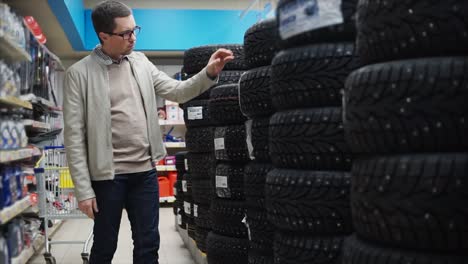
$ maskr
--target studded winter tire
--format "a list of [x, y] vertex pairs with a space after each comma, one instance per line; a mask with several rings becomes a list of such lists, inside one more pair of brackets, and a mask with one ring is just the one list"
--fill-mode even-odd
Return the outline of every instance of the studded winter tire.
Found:
[[245, 61], [249, 69], [270, 65], [273, 58], [276, 52], [280, 49], [279, 45], [280, 45], [279, 41], [278, 28], [276, 19], [268, 19], [263, 21], [262, 21], [255, 24], [247, 30], [244, 36], [244, 51]]
[[269, 219], [277, 228], [284, 230], [307, 232], [311, 234], [333, 235], [338, 234], [348, 234], [353, 231], [349, 196], [351, 185], [351, 174], [344, 172], [318, 171], [307, 171], [285, 170], [274, 169], [267, 176], [267, 180], [265, 190], [266, 194], [266, 207]]
[[355, 161], [352, 171], [353, 179], [353, 185], [351, 198], [353, 218], [357, 234], [369, 240], [399, 247], [420, 250], [460, 252], [468, 252], [468, 229], [466, 225], [468, 221], [468, 197], [467, 193], [468, 185], [468, 154], [461, 154], [449, 153], [447, 154], [421, 154], [364, 158]]
[[197, 73], [203, 69], [207, 64], [211, 56], [214, 52], [220, 48], [230, 49], [233, 52], [235, 59], [225, 65], [224, 70], [243, 70], [247, 68], [244, 62], [244, 51], [242, 45], [208, 45], [206, 46], [195, 47], [188, 50], [184, 53], [184, 71], [189, 74]]
[[234, 237], [247, 238], [247, 229], [245, 225], [242, 221], [245, 216], [245, 205], [243, 201], [235, 201], [217, 198], [212, 201], [210, 210], [212, 217], [212, 230], [218, 234]]
[[239, 84], [239, 88], [240, 108], [243, 114], [251, 118], [256, 117], [267, 116], [273, 113], [271, 94], [270, 89], [270, 66], [264, 66], [266, 67], [256, 68], [246, 72], [241, 78]]
[[248, 247], [249, 243], [247, 239], [236, 238], [224, 236], [217, 234], [213, 232], [209, 232], [207, 239], [207, 259], [209, 264], [248, 264]]
[[419, 59], [378, 64], [365, 67], [353, 72], [347, 80], [346, 84], [344, 110], [345, 114], [345, 128], [348, 142], [354, 152], [369, 153], [395, 153], [464, 151], [468, 150], [468, 103], [468, 91], [466, 70], [468, 66], [468, 59], [463, 57], [455, 58], [441, 58]]
[[341, 264], [343, 243], [345, 238], [344, 236], [328, 237], [311, 236], [278, 232], [275, 236], [274, 247], [275, 256], [274, 257], [275, 264], [302, 264], [306, 263], [323, 264]]
[[271, 90], [273, 106], [277, 109], [281, 110], [290, 109], [318, 107], [342, 106], [342, 92], [346, 78], [351, 72], [359, 67], [360, 63], [355, 53], [354, 43], [350, 42], [345, 43], [333, 43], [314, 45], [291, 49], [280, 52], [273, 60], [271, 69]]
[[316, 170], [349, 170], [351, 166], [352, 156], [347, 143], [345, 142], [341, 108], [335, 107], [329, 108], [320, 108], [293, 110], [283, 112], [279, 112], [273, 115], [270, 120], [269, 140], [270, 154], [273, 163], [276, 167], [283, 168], [305, 169]]
[[464, 18], [468, 11], [468, 2], [456, 0], [439, 1], [435, 0], [392, 0], [378, 1], [367, 0], [359, 2], [357, 16], [357, 44], [358, 52], [366, 64], [403, 59], [444, 56], [463, 56], [468, 54], [468, 21]]
[[435, 252], [419, 251], [413, 251], [396, 248], [386, 248], [362, 241], [355, 236], [353, 236], [346, 239], [344, 247], [343, 258], [342, 264], [409, 264], [407, 263], [416, 264], [463, 264], [468, 263], [468, 256], [457, 255], [453, 254], [440, 255]]

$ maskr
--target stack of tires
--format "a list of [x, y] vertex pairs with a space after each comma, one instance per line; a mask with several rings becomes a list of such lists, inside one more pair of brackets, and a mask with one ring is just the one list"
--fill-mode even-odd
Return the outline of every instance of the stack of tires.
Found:
[[274, 56], [279, 49], [279, 41], [276, 18], [257, 23], [247, 30], [244, 37], [245, 61], [249, 69], [240, 79], [239, 87], [240, 105], [242, 113], [250, 119], [246, 121], [247, 141], [251, 161], [244, 167], [244, 190], [246, 202], [246, 224], [249, 235], [249, 247], [248, 258], [249, 264], [273, 264], [273, 248], [274, 228], [268, 220], [265, 205], [265, 189], [266, 175], [272, 168], [268, 145], [268, 133], [270, 116], [273, 112], [270, 91], [270, 80], [271, 62]]
[[187, 151], [182, 151], [184, 152], [179, 152], [175, 154], [176, 160], [177, 180], [174, 184], [174, 194], [176, 199], [174, 203], [174, 212], [176, 216], [178, 226], [183, 229], [187, 229], [187, 217], [185, 213], [184, 202], [184, 190], [183, 186], [186, 186], [186, 183], [183, 183], [183, 176], [187, 173], [185, 163], [186, 165], [186, 157]]
[[[214, 136], [212, 141], [216, 162], [216, 166], [211, 182], [215, 195], [212, 201], [210, 210], [212, 223], [212, 232], [209, 233], [207, 241], [207, 252], [208, 264], [246, 264], [248, 243], [247, 236], [247, 230], [243, 222], [245, 215], [245, 202], [243, 178], [244, 165], [249, 158], [245, 138], [245, 129], [244, 124], [245, 118], [241, 113], [239, 105], [238, 83], [217, 86], [211, 90], [209, 104], [210, 119], [216, 124], [213, 130]], [[244, 58], [243, 54], [235, 59], [241, 61], [245, 70]]]
[[[353, 156], [344, 135], [342, 108], [342, 93], [346, 77], [359, 66], [354, 44], [355, 36], [354, 18], [357, 0], [343, 0], [341, 7], [344, 18], [343, 24], [335, 25], [307, 31], [286, 38], [283, 34], [283, 23], [279, 23], [282, 50], [273, 59], [271, 69], [271, 90], [272, 102], [276, 111], [270, 119], [269, 136], [269, 149], [274, 169], [268, 173], [266, 181], [266, 207], [269, 221], [275, 225], [274, 253], [274, 264], [289, 264], [310, 263], [333, 264], [341, 263], [344, 241], [353, 231], [350, 203], [351, 176], [350, 172]], [[298, 5], [291, 5], [296, 0], [280, 0], [278, 4], [278, 18], [282, 18], [282, 11]]]
[[216, 168], [217, 164], [214, 151], [214, 137], [216, 121], [213, 117], [209, 108], [211, 91], [228, 85], [237, 83], [245, 67], [242, 59], [243, 53], [242, 45], [211, 45], [198, 47], [187, 50], [184, 55], [184, 71], [183, 80], [191, 77], [202, 70], [207, 64], [211, 56], [217, 49], [222, 48], [230, 49], [233, 52], [236, 59], [226, 65], [223, 72], [220, 73], [217, 85], [204, 93], [183, 105], [184, 113], [184, 118], [187, 129], [186, 138], [186, 145], [188, 150], [187, 157], [187, 168], [190, 172], [190, 177], [191, 189], [193, 198], [192, 209], [193, 222], [195, 231], [192, 237], [196, 242], [198, 248], [203, 252], [207, 252], [207, 241], [208, 233], [212, 230], [213, 226], [211, 219], [211, 212], [210, 208], [214, 194], [213, 179], [215, 179]]
[[468, 141], [466, 136], [468, 132], [468, 21], [464, 18], [468, 11], [468, 2], [455, 0], [443, 1], [411, 0], [387, 0], [383, 1], [359, 1], [357, 19], [357, 48], [362, 61], [366, 66], [352, 73], [347, 80], [345, 94], [345, 131], [353, 151], [361, 154], [352, 167], [353, 188], [351, 193], [352, 211], [356, 235], [348, 240], [345, 247], [344, 264], [380, 263], [393, 264], [460, 264], [468, 263]]

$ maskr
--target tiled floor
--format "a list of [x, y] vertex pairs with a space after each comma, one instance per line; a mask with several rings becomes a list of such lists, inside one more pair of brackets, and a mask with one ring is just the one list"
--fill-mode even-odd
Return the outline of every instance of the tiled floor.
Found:
[[[195, 263], [176, 230], [174, 226], [174, 216], [172, 212], [172, 208], [160, 208], [160, 222], [159, 227], [161, 239], [161, 244], [159, 252], [159, 264], [193, 264]], [[127, 215], [124, 210], [120, 231], [118, 247], [114, 259], [113, 264], [132, 264], [132, 255], [133, 245], [131, 235], [130, 226]], [[53, 238], [56, 240], [85, 240], [88, 233], [91, 229], [92, 225], [92, 220], [69, 220], [62, 225]], [[55, 257], [58, 264], [82, 264], [81, 257], [82, 246], [76, 245], [54, 245], [52, 249], [52, 253]], [[45, 263], [42, 255], [43, 251], [27, 263], [29, 264], [41, 264]]]

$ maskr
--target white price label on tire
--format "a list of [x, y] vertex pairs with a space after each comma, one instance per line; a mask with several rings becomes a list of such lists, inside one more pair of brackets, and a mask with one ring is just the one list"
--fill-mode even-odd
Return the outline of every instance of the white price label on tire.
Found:
[[199, 106], [195, 107], [188, 107], [187, 110], [187, 116], [188, 120], [198, 120], [203, 119], [203, 107]]
[[182, 180], [182, 189], [184, 193], [187, 192], [187, 181], [186, 180]]
[[188, 159], [184, 159], [185, 170], [188, 171], [189, 169], [188, 163]]
[[182, 215], [178, 214], [177, 215], [177, 221], [178, 225], [182, 225]]
[[175, 186], [173, 189], [174, 196], [177, 196], [177, 189]]
[[226, 176], [216, 176], [216, 188], [220, 188], [227, 189], [228, 187], [228, 177]]
[[194, 217], [198, 217], [198, 205], [195, 204], [194, 207]]
[[278, 8], [279, 20], [279, 31], [280, 35], [283, 40], [305, 32], [320, 28], [337, 24], [343, 23], [344, 19], [341, 10], [341, 0], [294, 0]]
[[190, 215], [191, 215], [191, 204], [188, 202], [184, 202], [184, 210], [185, 214]]
[[225, 142], [224, 138], [215, 138], [214, 141], [215, 146], [215, 150], [224, 150], [225, 148]]

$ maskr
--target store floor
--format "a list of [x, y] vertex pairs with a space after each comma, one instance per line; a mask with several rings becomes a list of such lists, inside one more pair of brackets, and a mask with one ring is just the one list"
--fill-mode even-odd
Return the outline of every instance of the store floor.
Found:
[[[161, 246], [159, 252], [159, 264], [195, 264], [190, 254], [174, 227], [174, 217], [172, 208], [160, 208], [160, 222], [159, 227], [161, 239]], [[132, 254], [133, 246], [131, 236], [130, 226], [127, 215], [124, 210], [119, 236], [119, 240], [117, 250], [114, 259], [113, 264], [132, 264]], [[62, 225], [53, 238], [59, 240], [76, 240], [85, 239], [92, 226], [92, 220], [68, 220]], [[52, 249], [52, 253], [56, 258], [58, 264], [82, 264], [80, 254], [83, 247], [76, 245], [54, 245]], [[44, 259], [42, 255], [43, 249], [41, 254], [34, 257], [27, 264], [41, 264], [45, 263]]]

